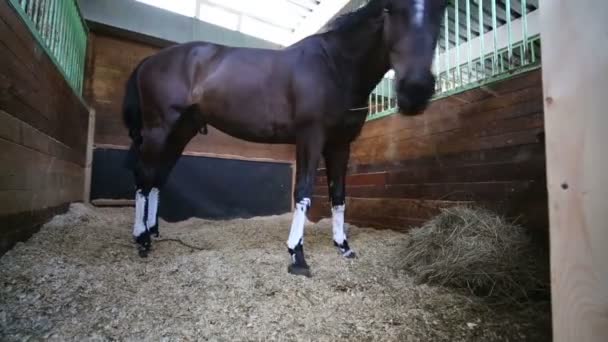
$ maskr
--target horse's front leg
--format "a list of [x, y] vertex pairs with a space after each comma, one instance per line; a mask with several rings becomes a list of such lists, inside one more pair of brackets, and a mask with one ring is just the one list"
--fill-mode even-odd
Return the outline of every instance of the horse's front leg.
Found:
[[344, 227], [345, 201], [346, 194], [345, 182], [347, 167], [350, 151], [350, 143], [341, 143], [337, 144], [329, 144], [325, 146], [323, 152], [325, 163], [329, 195], [331, 202], [333, 241], [343, 257], [355, 259], [356, 255], [349, 245]]
[[304, 228], [307, 212], [310, 207], [313, 190], [316, 171], [319, 159], [321, 155], [324, 137], [322, 129], [313, 128], [301, 129], [297, 136], [296, 145], [296, 182], [294, 192], [295, 207], [289, 236], [287, 241], [288, 251], [291, 257], [291, 262], [288, 268], [289, 273], [297, 275], [311, 276], [310, 269], [305, 260], [303, 246]]

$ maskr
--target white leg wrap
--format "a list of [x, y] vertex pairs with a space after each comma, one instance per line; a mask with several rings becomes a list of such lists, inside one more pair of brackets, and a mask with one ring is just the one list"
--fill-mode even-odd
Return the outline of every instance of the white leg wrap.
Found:
[[148, 210], [147, 215], [146, 226], [149, 228], [153, 227], [156, 223], [158, 206], [159, 200], [159, 190], [156, 188], [152, 188], [148, 196]]
[[304, 225], [306, 220], [306, 213], [307, 209], [311, 202], [309, 198], [304, 198], [298, 203], [296, 205], [293, 216], [292, 223], [289, 236], [287, 243], [288, 247], [292, 249], [296, 247], [301, 240], [303, 240], [304, 229]]
[[142, 194], [141, 189], [136, 190], [135, 203], [135, 219], [133, 229], [133, 236], [137, 237], [146, 231], [146, 227], [144, 221], [144, 215], [146, 200], [144, 195]]
[[346, 238], [344, 231], [344, 219], [345, 205], [339, 205], [337, 206], [332, 206], [332, 224], [333, 236], [335, 243], [342, 244]]

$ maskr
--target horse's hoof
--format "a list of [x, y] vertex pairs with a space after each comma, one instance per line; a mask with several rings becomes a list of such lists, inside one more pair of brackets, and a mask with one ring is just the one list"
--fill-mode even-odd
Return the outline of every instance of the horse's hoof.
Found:
[[357, 256], [355, 252], [349, 247], [348, 243], [345, 239], [342, 244], [339, 244], [334, 241], [334, 246], [338, 248], [339, 253], [345, 258], [349, 259], [353, 259], [357, 258]]
[[139, 249], [138, 251], [138, 255], [142, 258], [146, 258], [148, 257], [148, 253], [149, 251], [145, 249]]
[[151, 240], [150, 233], [147, 231], [135, 238], [135, 241], [137, 245], [138, 253], [140, 257], [144, 258], [148, 256], [148, 253], [151, 249]]
[[307, 266], [301, 266], [294, 264], [290, 264], [288, 267], [288, 273], [295, 275], [299, 275], [304, 276], [310, 278], [311, 276], [310, 268], [306, 265]]
[[149, 229], [149, 232], [153, 237], [158, 238], [160, 236], [159, 232], [159, 228], [157, 223], [156, 225], [155, 225]]
[[345, 252], [341, 252], [341, 254], [344, 258], [349, 259], [355, 259], [357, 258], [357, 254], [351, 249], [349, 249], [349, 250]]

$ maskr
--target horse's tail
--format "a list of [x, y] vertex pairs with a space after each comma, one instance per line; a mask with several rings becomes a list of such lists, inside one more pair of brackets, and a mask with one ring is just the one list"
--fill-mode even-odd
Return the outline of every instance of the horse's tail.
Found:
[[123, 113], [123, 121], [128, 130], [132, 143], [125, 161], [125, 166], [130, 169], [134, 168], [137, 158], [137, 152], [143, 140], [141, 132], [143, 125], [137, 78], [140, 67], [142, 65], [146, 58], [145, 58], [135, 67], [126, 83], [122, 109]]

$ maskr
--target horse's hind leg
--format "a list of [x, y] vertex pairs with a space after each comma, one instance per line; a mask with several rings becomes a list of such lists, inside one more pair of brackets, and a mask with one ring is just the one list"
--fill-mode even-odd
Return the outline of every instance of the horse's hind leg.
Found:
[[168, 129], [164, 127], [156, 127], [151, 129], [147, 128], [142, 130], [142, 141], [140, 146], [135, 146], [137, 157], [134, 163], [133, 169], [136, 187], [135, 204], [135, 218], [133, 228], [133, 236], [138, 246], [140, 256], [145, 257], [151, 248], [151, 235], [154, 231], [158, 232], [157, 221], [157, 212], [159, 196], [159, 170], [162, 166], [162, 152], [168, 136]]
[[345, 187], [345, 183], [346, 173], [350, 150], [350, 143], [341, 143], [339, 144], [328, 144], [324, 149], [323, 153], [325, 161], [329, 195], [331, 200], [332, 222], [332, 227], [334, 244], [339, 250], [342, 255], [347, 258], [355, 258], [356, 254], [349, 246], [344, 228], [345, 196], [346, 196]]
[[151, 246], [151, 235], [159, 237], [158, 218], [158, 208], [160, 196], [160, 190], [164, 185], [188, 142], [197, 134], [200, 124], [195, 118], [196, 113], [192, 110], [187, 110], [182, 113], [171, 113], [173, 117], [179, 118], [172, 125], [166, 128], [158, 128], [146, 131], [141, 148], [140, 157], [135, 174], [137, 187], [136, 198], [136, 214], [133, 234], [138, 245], [141, 256], [146, 256]]

